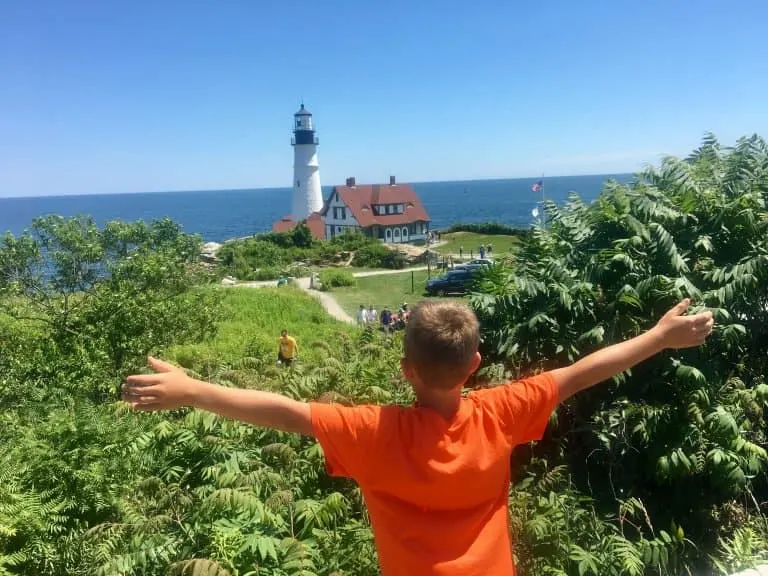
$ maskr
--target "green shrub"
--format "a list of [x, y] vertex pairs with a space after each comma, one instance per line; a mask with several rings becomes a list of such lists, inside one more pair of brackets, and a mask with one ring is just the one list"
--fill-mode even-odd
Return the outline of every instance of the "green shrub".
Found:
[[356, 285], [356, 280], [350, 271], [329, 269], [321, 271], [319, 276], [323, 291], [338, 287], [351, 286]]
[[407, 263], [405, 256], [396, 250], [392, 250], [379, 242], [370, 243], [358, 249], [352, 262], [352, 266], [375, 268], [400, 269], [404, 268]]
[[[282, 275], [303, 276], [307, 274], [306, 267], [310, 265], [321, 266], [335, 263], [340, 259], [338, 254], [345, 252], [353, 252], [371, 247], [375, 250], [381, 246], [380, 241], [365, 236], [359, 232], [349, 232], [325, 241], [306, 239], [305, 228], [298, 227], [294, 231], [287, 233], [269, 233], [249, 238], [227, 242], [218, 251], [218, 276], [231, 275], [242, 280], [266, 280], [275, 279]], [[383, 263], [376, 265], [380, 267], [399, 268], [398, 257], [389, 256], [379, 251], [377, 258], [383, 258]], [[292, 269], [296, 266], [303, 269], [298, 272]]]
[[464, 232], [469, 232], [488, 235], [509, 235], [522, 237], [528, 235], [528, 230], [523, 228], [515, 227], [496, 222], [486, 222], [482, 223], [457, 223], [442, 231], [443, 233]]
[[[562, 206], [546, 202], [547, 227], [535, 227], [516, 252], [514, 268], [493, 267], [471, 300], [482, 326], [483, 357], [505, 363], [513, 378], [569, 364], [600, 347], [626, 340], [653, 326], [664, 311], [686, 296], [692, 300], [695, 309], [710, 308], [717, 319], [713, 336], [702, 348], [662, 352], [621, 375], [560, 405], [547, 438], [531, 452], [551, 469], [567, 467], [569, 487], [593, 498], [599, 510], [623, 510], [633, 498], [647, 507], [642, 526], [636, 526], [640, 539], [653, 539], [650, 520], [677, 535], [671, 540], [663, 535], [669, 552], [653, 571], [659, 574], [708, 573], [709, 553], [721, 546], [751, 558], [766, 548], [765, 538], [754, 532], [733, 533], [753, 513], [761, 519], [768, 496], [768, 436], [768, 388], [767, 384], [768, 303], [768, 145], [755, 135], [728, 149], [709, 136], [687, 159], [665, 158], [658, 168], [648, 168], [634, 183], [625, 185], [609, 180], [597, 200], [589, 204], [574, 195]], [[724, 551], [720, 555], [737, 567], [740, 555]], [[568, 533], [581, 540], [576, 531], [560, 526], [558, 534]], [[611, 574], [601, 559], [599, 574]], [[651, 565], [644, 551], [647, 574]]]
[[276, 280], [281, 277], [282, 273], [280, 269], [272, 267], [268, 267], [252, 271], [249, 275], [247, 279], [253, 281], [263, 281]]
[[379, 241], [365, 235], [358, 231], [349, 231], [331, 239], [328, 243], [341, 251], [355, 251], [365, 246], [376, 244], [379, 244]]

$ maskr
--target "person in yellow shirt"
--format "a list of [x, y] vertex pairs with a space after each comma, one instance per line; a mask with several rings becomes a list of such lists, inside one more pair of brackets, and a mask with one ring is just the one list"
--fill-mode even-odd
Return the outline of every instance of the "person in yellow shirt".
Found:
[[295, 338], [289, 336], [287, 330], [283, 329], [279, 340], [278, 363], [286, 366], [290, 366], [296, 358], [298, 351], [298, 346]]

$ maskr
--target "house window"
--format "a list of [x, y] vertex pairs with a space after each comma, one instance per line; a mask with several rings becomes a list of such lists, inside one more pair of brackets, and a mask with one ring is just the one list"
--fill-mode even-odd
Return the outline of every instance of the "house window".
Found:
[[344, 207], [340, 208], [341, 212], [341, 219], [344, 220], [346, 219], [346, 209], [347, 208]]
[[335, 202], [339, 203], [339, 196], [337, 191], [335, 194]]
[[398, 214], [402, 214], [403, 212], [403, 204], [398, 204], [397, 207], [397, 212]]
[[298, 179], [296, 182], [296, 186], [299, 187], [300, 187], [300, 182]]
[[395, 207], [392, 205], [387, 205], [387, 214], [393, 214], [394, 212], [393, 208]]
[[342, 229], [342, 228], [343, 227], [339, 226], [338, 225], [336, 229], [337, 233], [341, 233]]

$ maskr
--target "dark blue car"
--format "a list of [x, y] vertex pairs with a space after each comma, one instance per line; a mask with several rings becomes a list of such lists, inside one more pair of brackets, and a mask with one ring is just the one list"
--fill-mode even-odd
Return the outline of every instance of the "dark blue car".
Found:
[[476, 268], [467, 268], [465, 269], [456, 269], [449, 271], [444, 275], [427, 281], [425, 288], [428, 295], [435, 296], [444, 296], [448, 294], [466, 294], [480, 271]]

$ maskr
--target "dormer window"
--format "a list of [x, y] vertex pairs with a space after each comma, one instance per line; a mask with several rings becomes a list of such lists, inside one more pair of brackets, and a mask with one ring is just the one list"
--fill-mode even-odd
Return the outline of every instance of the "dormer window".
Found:
[[397, 207], [397, 212], [398, 214], [402, 214], [404, 210], [404, 208], [403, 204], [398, 204]]

